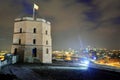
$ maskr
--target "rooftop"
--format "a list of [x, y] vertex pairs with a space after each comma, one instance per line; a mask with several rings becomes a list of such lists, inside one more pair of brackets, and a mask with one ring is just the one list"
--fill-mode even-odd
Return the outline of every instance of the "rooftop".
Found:
[[39, 18], [33, 19], [33, 17], [23, 17], [21, 18], [17, 18], [15, 19], [16, 23], [18, 21], [36, 21], [43, 22], [48, 24], [52, 24], [50, 22], [45, 20], [46, 19]]

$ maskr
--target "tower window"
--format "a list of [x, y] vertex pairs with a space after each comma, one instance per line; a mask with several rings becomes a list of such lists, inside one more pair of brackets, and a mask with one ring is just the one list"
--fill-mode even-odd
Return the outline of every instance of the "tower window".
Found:
[[36, 33], [36, 28], [34, 28], [33, 31], [33, 33]]
[[33, 44], [36, 44], [36, 39], [33, 39]]
[[47, 55], [49, 53], [49, 49], [47, 47], [46, 51]]
[[20, 28], [20, 33], [22, 33], [22, 28]]
[[48, 41], [46, 41], [46, 45], [48, 45]]
[[21, 43], [21, 39], [19, 39], [19, 46]]
[[48, 33], [47, 29], [45, 32], [46, 36]]
[[35, 57], [37, 57], [37, 48], [33, 48], [32, 52], [32, 56]]
[[17, 48], [15, 48], [14, 51], [14, 55], [18, 54], [17, 53]]

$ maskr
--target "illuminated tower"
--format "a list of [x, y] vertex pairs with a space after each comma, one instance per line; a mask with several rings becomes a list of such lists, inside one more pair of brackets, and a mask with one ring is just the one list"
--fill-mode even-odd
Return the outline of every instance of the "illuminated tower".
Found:
[[45, 20], [40, 18], [36, 18], [36, 20], [32, 20], [34, 19], [30, 17], [22, 17], [24, 18], [19, 18], [15, 19], [14, 28], [13, 40], [13, 44], [12, 47], [11, 52], [16, 55], [19, 55], [19, 61], [26, 62], [32, 62], [39, 61], [43, 63], [52, 63], [52, 47], [51, 30], [51, 23]]

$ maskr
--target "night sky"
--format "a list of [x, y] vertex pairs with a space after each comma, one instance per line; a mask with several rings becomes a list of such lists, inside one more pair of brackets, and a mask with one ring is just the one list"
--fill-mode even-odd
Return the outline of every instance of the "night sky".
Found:
[[11, 49], [13, 29], [14, 27], [14, 19], [18, 17], [28, 16], [32, 16], [32, 11], [33, 3], [36, 3], [39, 7], [39, 9], [37, 13], [37, 16], [45, 19], [51, 22], [52, 24], [52, 36], [53, 46], [53, 50], [59, 50], [71, 48], [76, 49], [80, 49], [80, 47], [84, 47], [83, 48], [89, 45], [93, 47], [101, 48], [116, 49], [120, 49], [120, 0], [1, 0], [0, 3], [0, 50], [9, 50]]

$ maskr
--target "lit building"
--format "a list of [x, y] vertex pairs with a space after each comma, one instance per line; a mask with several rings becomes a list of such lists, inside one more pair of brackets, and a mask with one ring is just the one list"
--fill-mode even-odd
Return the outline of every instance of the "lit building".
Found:
[[22, 17], [24, 18], [19, 18], [15, 19], [14, 28], [13, 40], [13, 44], [11, 49], [11, 53], [16, 54], [14, 55], [19, 55], [19, 61], [26, 62], [35, 62], [36, 60], [41, 62], [44, 63], [52, 63], [52, 47], [51, 30], [51, 23], [45, 20], [40, 18], [36, 18], [35, 21], [33, 18], [29, 17]]

